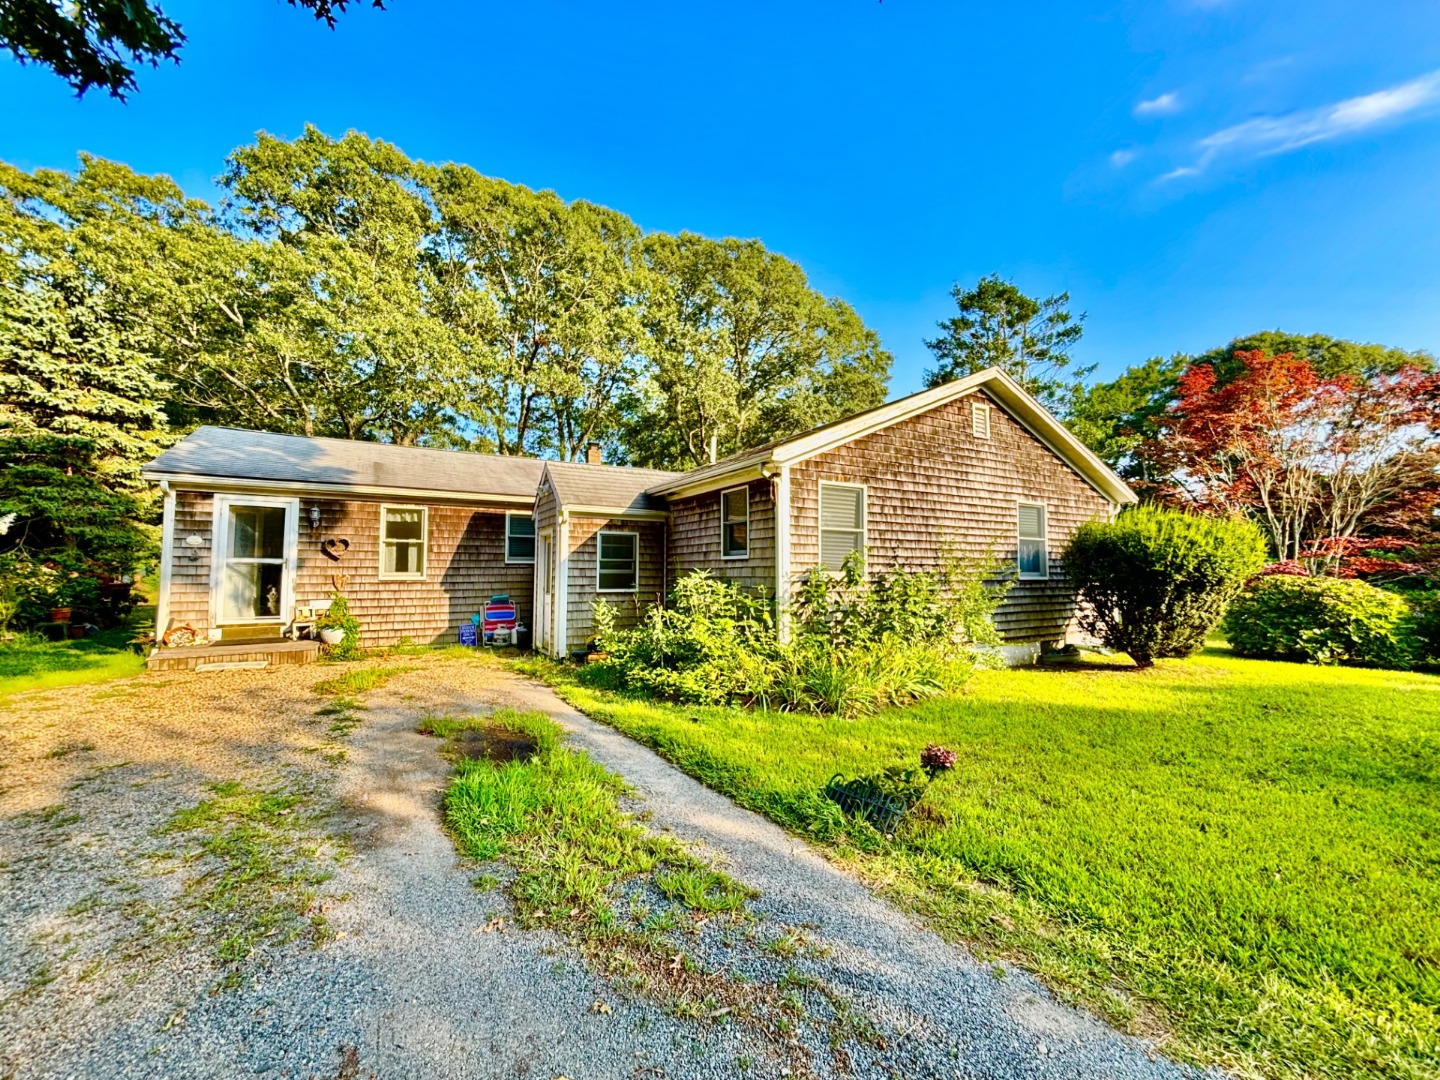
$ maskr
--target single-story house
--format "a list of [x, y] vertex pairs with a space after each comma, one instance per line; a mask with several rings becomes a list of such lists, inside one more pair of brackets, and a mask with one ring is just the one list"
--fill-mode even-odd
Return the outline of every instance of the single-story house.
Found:
[[203, 427], [151, 462], [145, 473], [165, 494], [158, 632], [186, 626], [202, 641], [225, 644], [279, 638], [302, 612], [340, 590], [362, 625], [364, 643], [455, 641], [458, 627], [497, 595], [509, 595], [539, 650], [559, 657], [585, 647], [593, 632], [592, 605], [596, 597], [615, 604], [621, 624], [635, 620], [679, 576], [699, 568], [770, 595], [782, 613], [793, 585], [811, 568], [837, 569], [850, 551], [862, 551], [870, 567], [934, 568], [949, 554], [994, 556], [1013, 564], [1016, 581], [995, 619], [1006, 642], [1030, 648], [1072, 635], [1075, 597], [1059, 569], [1058, 554], [1076, 527], [1136, 500], [1128, 486], [1018, 384], [998, 369], [991, 369], [684, 473], [602, 465], [593, 446], [585, 464]]

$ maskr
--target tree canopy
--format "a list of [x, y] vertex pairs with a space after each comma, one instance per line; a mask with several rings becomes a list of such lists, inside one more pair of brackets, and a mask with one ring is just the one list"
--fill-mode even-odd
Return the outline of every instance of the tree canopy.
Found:
[[[48, 67], [81, 94], [97, 86], [120, 100], [136, 88], [135, 69], [143, 65], [157, 67], [161, 61], [179, 62], [179, 53], [187, 38], [178, 22], [164, 14], [159, 5], [142, 0], [0, 0], [0, 41], [22, 64], [33, 63]], [[334, 28], [337, 14], [343, 13], [353, 0], [287, 0], [292, 7], [306, 8], [319, 20]], [[371, 0], [372, 6], [383, 9], [383, 0]]]
[[1071, 361], [1070, 351], [1083, 335], [1084, 314], [1072, 315], [1069, 310], [1069, 293], [1062, 293], [1037, 301], [997, 275], [989, 275], [967, 289], [956, 283], [951, 292], [958, 314], [939, 323], [942, 335], [925, 343], [940, 363], [926, 373], [926, 386], [934, 386], [973, 374], [992, 366], [1001, 368], [1026, 390], [1056, 411], [1064, 410], [1067, 388], [1077, 384], [1093, 371], [1093, 367], [1066, 371]]
[[[75, 173], [0, 166], [0, 284], [7, 298], [0, 334], [0, 438], [9, 452], [0, 465], [0, 514], [14, 511], [33, 524], [0, 542], [107, 550], [117, 569], [143, 539], [143, 531], [100, 542], [72, 530], [85, 481], [102, 487], [93, 504], [142, 523], [151, 509], [137, 483], [139, 467], [169, 435], [206, 422], [301, 434], [578, 459], [597, 440], [613, 460], [682, 468], [873, 406], [884, 399], [891, 358], [852, 308], [811, 288], [800, 266], [754, 241], [647, 233], [619, 211], [490, 178], [466, 166], [413, 161], [394, 146], [353, 132], [336, 139], [309, 127], [293, 141], [264, 134], [229, 155], [218, 207], [187, 197], [172, 180], [85, 155]], [[21, 505], [25, 490], [52, 502]]]

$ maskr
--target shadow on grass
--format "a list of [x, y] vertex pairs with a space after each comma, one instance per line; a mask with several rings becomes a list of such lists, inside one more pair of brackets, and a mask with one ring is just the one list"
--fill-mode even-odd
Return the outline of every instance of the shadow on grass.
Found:
[[144, 671], [145, 658], [130, 643], [137, 633], [153, 624], [153, 607], [146, 606], [137, 608], [124, 625], [83, 638], [55, 641], [27, 635], [0, 646], [0, 696], [32, 690], [127, 677]]

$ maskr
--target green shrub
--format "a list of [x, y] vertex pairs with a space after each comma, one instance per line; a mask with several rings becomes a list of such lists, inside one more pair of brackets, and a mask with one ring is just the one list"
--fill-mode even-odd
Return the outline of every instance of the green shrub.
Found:
[[1264, 562], [1267, 545], [1259, 528], [1249, 521], [1201, 516], [1154, 506], [1139, 506], [1125, 510], [1113, 521], [1082, 524], [1063, 553], [1064, 570], [1084, 601], [1079, 613], [1081, 627], [1110, 647], [1128, 654], [1140, 668], [1150, 666], [1157, 657], [1183, 657], [1195, 652], [1222, 617], [1229, 602]]
[[1440, 591], [1432, 590], [1399, 592], [1410, 606], [1409, 630], [1415, 652], [1415, 662], [1432, 665], [1440, 663]]
[[1275, 575], [1256, 579], [1231, 605], [1222, 627], [1234, 651], [1245, 656], [1329, 664], [1341, 663], [1393, 668], [1409, 667], [1415, 659], [1416, 647], [1412, 632], [1410, 608], [1402, 597], [1355, 579]]
[[616, 629], [614, 608], [600, 600], [593, 606], [598, 641], [607, 658], [584, 669], [583, 680], [594, 687], [632, 690], [692, 704], [737, 704], [791, 711], [854, 716], [958, 690], [976, 669], [975, 645], [999, 642], [988, 616], [1004, 593], [954, 567], [938, 574], [895, 569], [867, 580], [853, 559], [838, 579], [814, 572], [805, 579], [795, 606], [791, 640], [781, 643], [768, 601], [700, 570], [678, 579], [667, 607], [653, 606], [633, 630]]
[[621, 631], [615, 627], [615, 608], [598, 598], [593, 606], [597, 643], [608, 656], [588, 679], [615, 677], [622, 686], [693, 704], [752, 703], [770, 683], [778, 645], [768, 602], [702, 570], [677, 579], [668, 605], [652, 605], [635, 628]]

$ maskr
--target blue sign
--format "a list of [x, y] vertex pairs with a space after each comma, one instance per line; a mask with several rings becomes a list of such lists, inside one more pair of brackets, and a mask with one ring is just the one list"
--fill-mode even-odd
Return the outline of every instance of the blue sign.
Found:
[[478, 627], [473, 623], [466, 622], [459, 625], [459, 643], [463, 646], [478, 646], [479, 640]]

